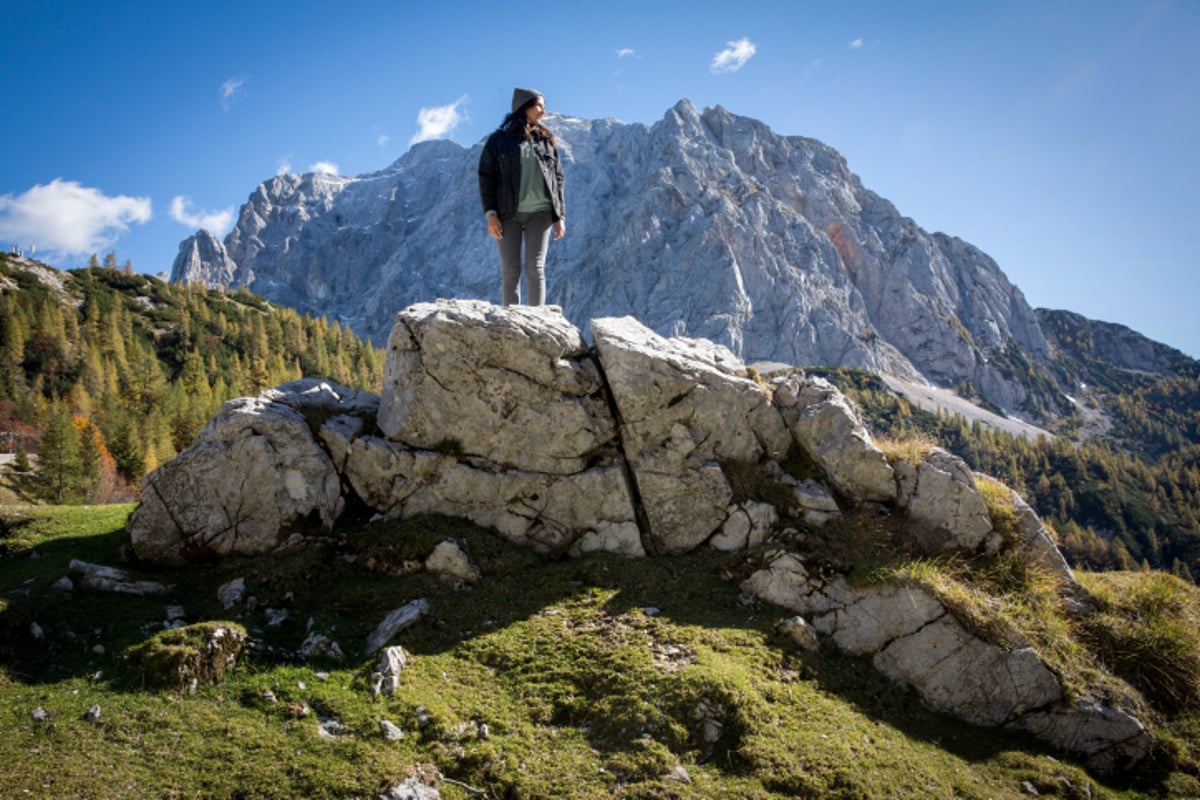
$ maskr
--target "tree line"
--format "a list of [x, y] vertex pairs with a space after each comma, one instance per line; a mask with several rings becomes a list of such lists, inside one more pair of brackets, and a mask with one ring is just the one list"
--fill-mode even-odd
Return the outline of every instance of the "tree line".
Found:
[[248, 395], [305, 376], [378, 392], [382, 382], [382, 352], [359, 338], [345, 325], [273, 305], [243, 288], [235, 292], [171, 285], [158, 279], [115, 268], [115, 257], [103, 267], [95, 257], [86, 269], [44, 273], [61, 279], [61, 286], [48, 285], [0, 253], [0, 451], [15, 451], [18, 471], [35, 473], [26, 484], [37, 500], [67, 503], [101, 503], [136, 499], [141, 477], [185, 449], [226, 399]]

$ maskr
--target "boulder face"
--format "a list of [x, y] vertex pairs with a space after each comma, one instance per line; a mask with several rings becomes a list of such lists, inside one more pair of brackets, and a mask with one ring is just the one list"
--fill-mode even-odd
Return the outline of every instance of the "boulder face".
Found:
[[[991, 258], [961, 239], [928, 232], [861, 184], [839, 152], [815, 139], [777, 134], [762, 123], [717, 107], [701, 110], [682, 99], [652, 126], [548, 115], [546, 122], [559, 139], [571, 217], [568, 236], [550, 247], [547, 296], [573, 320], [632, 315], [660, 335], [704, 338], [723, 344], [742, 360], [857, 367], [950, 385], [969, 383], [1000, 407], [1037, 413], [1058, 404], [1037, 381], [1019, 378], [1032, 370], [1049, 386], [1050, 350], [1032, 308]], [[391, 330], [394, 310], [435, 296], [499, 300], [499, 266], [494, 244], [485, 234], [478, 201], [477, 166], [483, 142], [470, 147], [440, 141], [419, 143], [386, 169], [353, 177], [318, 174], [274, 176], [252, 191], [224, 245], [228, 258], [191, 259], [172, 279], [247, 287], [278, 304], [346, 321], [356, 333], [382, 344]]]
[[761, 387], [747, 377], [745, 368], [727, 349], [706, 341], [680, 338], [664, 339], [631, 318], [592, 320], [598, 355], [619, 415], [622, 443], [646, 516], [652, 552], [672, 553], [687, 552], [707, 540], [731, 515], [734, 496], [726, 471], [728, 464], [755, 464], [768, 459], [781, 460], [791, 444], [789, 433]]
[[[764, 548], [761, 567], [741, 585], [744, 595], [803, 615], [787, 625], [810, 648], [818, 636], [845, 652], [869, 657], [882, 673], [919, 694], [930, 707], [978, 724], [1020, 728], [1087, 759], [1099, 769], [1119, 768], [1144, 758], [1151, 740], [1131, 713], [1099, 702], [1069, 704], [1054, 672], [1027, 645], [999, 645], [970, 630], [934, 593], [919, 587], [880, 584], [857, 589], [840, 576], [813, 578], [801, 554], [779, 547], [778, 526], [785, 517], [816, 528], [855, 505], [906, 515], [914, 542], [934, 554], [1007, 552], [1051, 570], [1067, 588], [1075, 578], [1033, 511], [1015, 496], [1004, 533], [995, 528], [974, 476], [958, 458], [934, 449], [918, 464], [888, 461], [870, 437], [849, 401], [825, 381], [793, 372], [760, 382], [726, 346], [684, 337], [664, 338], [629, 317], [592, 319], [593, 347], [556, 307], [502, 308], [473, 300], [416, 304], [398, 314], [389, 342], [382, 398], [316, 381], [301, 381], [228, 403], [186, 451], [145, 478], [142, 503], [127, 523], [136, 554], [145, 560], [177, 564], [201, 557], [264, 554], [331, 531], [344, 507], [361, 504], [387, 519], [434, 513], [468, 519], [515, 543], [568, 557], [603, 551], [633, 557], [680, 554], [705, 546], [725, 552]], [[442, 543], [426, 567], [453, 580], [471, 584], [480, 574], [451, 543]]]
[[333, 408], [373, 415], [377, 402], [369, 395], [312, 381], [298, 381], [254, 397], [228, 401], [187, 450], [146, 477], [142, 485], [143, 500], [128, 521], [133, 546], [142, 558], [163, 563], [179, 563], [212, 555], [249, 555], [272, 551], [293, 534], [329, 533], [344, 507], [339, 475], [327, 452], [316, 441], [304, 413], [330, 413]]
[[559, 313], [522, 306], [506, 310], [479, 301], [450, 304], [418, 304], [400, 315], [389, 338], [379, 417], [379, 428], [388, 439], [418, 449], [451, 448], [460, 453], [526, 471], [572, 475], [600, 456], [611, 459], [616, 433], [597, 367], [580, 332]]
[[824, 470], [834, 488], [851, 498], [878, 501], [890, 501], [896, 499], [897, 489], [893, 469], [877, 446], [872, 442], [856, 412], [845, 397], [826, 381], [819, 378], [803, 379], [795, 374], [789, 374], [772, 383], [776, 406], [780, 409], [786, 425], [802, 448]]

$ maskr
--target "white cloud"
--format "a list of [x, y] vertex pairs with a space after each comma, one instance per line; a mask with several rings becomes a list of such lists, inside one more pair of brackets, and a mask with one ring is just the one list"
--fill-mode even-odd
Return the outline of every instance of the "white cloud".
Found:
[[864, 45], [864, 41], [861, 37], [849, 42], [848, 46], [853, 50], [861, 49]]
[[278, 159], [276, 167], [276, 175], [279, 176], [292, 173], [292, 167], [290, 157], [290, 155], [283, 155]]
[[339, 175], [339, 170], [338, 165], [332, 162], [324, 161], [319, 161], [309, 166], [308, 171], [312, 173], [335, 175]]
[[747, 37], [736, 41], [727, 42], [726, 48], [715, 55], [711, 64], [710, 69], [713, 74], [719, 74], [737, 71], [749, 61], [756, 53], [756, 46]]
[[425, 141], [447, 137], [460, 123], [470, 120], [464, 107], [468, 99], [466, 94], [453, 103], [443, 106], [423, 108], [418, 112], [418, 122], [419, 130], [410, 140], [410, 145]]
[[151, 201], [149, 197], [107, 196], [97, 189], [57, 178], [46, 185], [36, 185], [20, 195], [0, 194], [0, 238], [19, 246], [32, 245], [43, 251], [62, 256], [94, 253], [110, 248], [120, 235], [127, 231], [131, 223], [143, 224], [152, 218]]
[[379, 147], [385, 147], [389, 144], [390, 140], [390, 136], [386, 134], [380, 134], [377, 138], [377, 143]]
[[175, 196], [172, 201], [169, 211], [170, 218], [189, 227], [197, 229], [203, 229], [220, 238], [231, 229], [233, 225], [235, 212], [233, 206], [219, 211], [196, 213], [189, 212], [191, 199], [183, 196]]
[[235, 76], [223, 82], [219, 90], [221, 98], [221, 102], [223, 110], [228, 111], [232, 102], [248, 79], [246, 76]]
[[637, 57], [635, 50], [631, 48], [620, 48], [615, 51], [618, 58], [622, 58]]

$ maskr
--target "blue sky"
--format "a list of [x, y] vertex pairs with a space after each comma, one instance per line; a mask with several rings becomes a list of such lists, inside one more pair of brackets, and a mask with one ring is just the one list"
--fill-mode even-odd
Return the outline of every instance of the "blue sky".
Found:
[[1195, 0], [951, 2], [574, 2], [519, 4], [495, 2], [53, 2], [0, 0], [5, 40], [0, 79], [5, 112], [0, 136], [0, 245], [37, 246], [37, 256], [66, 269], [110, 250], [142, 272], [169, 271], [180, 241], [202, 225], [223, 236], [255, 186], [279, 172], [327, 169], [349, 176], [387, 167], [424, 134], [473, 145], [500, 122], [515, 84], [544, 91], [549, 109], [574, 116], [653, 124], [680, 98], [761, 119], [779, 133], [815, 137], [840, 151], [865, 184], [925, 228], [961, 237], [992, 255], [1033, 306], [1063, 308], [1126, 326], [1200, 357], [1200, 222], [1200, 3]]

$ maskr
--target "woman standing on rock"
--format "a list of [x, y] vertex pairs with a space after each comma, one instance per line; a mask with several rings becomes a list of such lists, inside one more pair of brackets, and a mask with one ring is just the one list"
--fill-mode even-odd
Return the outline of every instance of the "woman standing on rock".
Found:
[[555, 240], [565, 236], [565, 205], [562, 168], [554, 134], [540, 122], [546, 113], [543, 96], [533, 89], [515, 88], [512, 100], [512, 110], [485, 143], [478, 167], [480, 192], [489, 235], [497, 240], [502, 270], [502, 301], [505, 306], [520, 303], [521, 249], [522, 237], [525, 243], [524, 268], [529, 306], [545, 303], [545, 261], [552, 228]]

